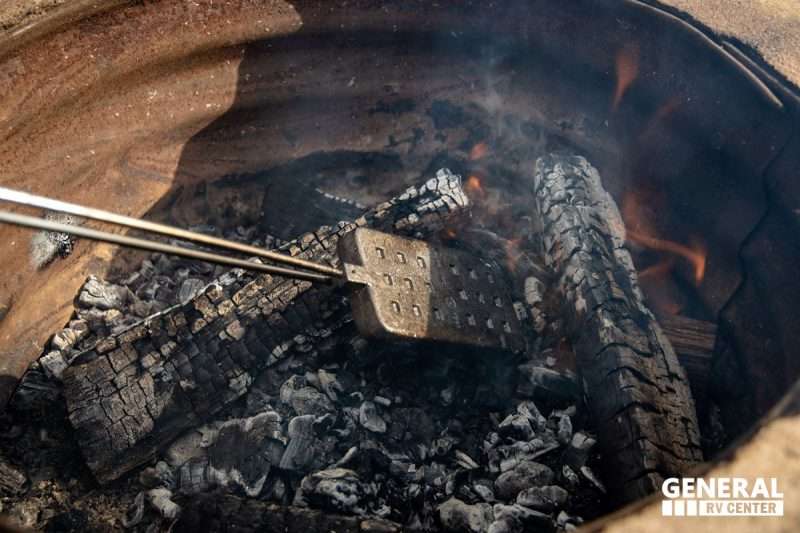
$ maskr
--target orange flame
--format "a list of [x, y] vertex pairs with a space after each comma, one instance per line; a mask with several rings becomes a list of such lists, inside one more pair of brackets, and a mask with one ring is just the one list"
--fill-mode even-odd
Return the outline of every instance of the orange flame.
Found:
[[637, 77], [639, 69], [639, 47], [636, 43], [632, 43], [621, 48], [617, 53], [615, 60], [615, 70], [616, 80], [614, 94], [612, 102], [612, 110], [616, 111], [624, 95], [630, 86]]
[[486, 142], [481, 142], [474, 145], [470, 151], [469, 159], [474, 161], [482, 158], [486, 156], [488, 152], [488, 146]]
[[[698, 285], [703, 281], [706, 269], [707, 250], [704, 244], [698, 238], [693, 238], [691, 243], [687, 245], [656, 237], [655, 228], [647, 222], [647, 217], [643, 215], [644, 208], [634, 192], [629, 192], [623, 199], [622, 215], [627, 227], [627, 240], [643, 247], [681, 257], [692, 265], [694, 282]], [[662, 270], [672, 265], [661, 265]], [[646, 269], [641, 275], [646, 275]]]
[[628, 238], [631, 242], [657, 251], [661, 251], [680, 256], [689, 262], [693, 266], [694, 279], [695, 283], [699, 284], [703, 281], [705, 274], [707, 254], [707, 250], [702, 243], [697, 242], [690, 246], [683, 245], [672, 241], [660, 239], [633, 231], [628, 231]]
[[484, 188], [479, 177], [475, 175], [470, 175], [465, 184], [464, 188], [467, 193], [473, 193], [480, 196], [485, 196], [486, 193]]

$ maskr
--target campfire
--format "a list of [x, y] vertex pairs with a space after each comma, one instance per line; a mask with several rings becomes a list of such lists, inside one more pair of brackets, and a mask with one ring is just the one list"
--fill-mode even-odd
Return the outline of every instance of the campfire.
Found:
[[[156, 142], [141, 130], [138, 142], [91, 146], [99, 166], [84, 177], [68, 166], [65, 189], [46, 190], [28, 176], [6, 186], [167, 225], [176, 231], [147, 239], [163, 248], [126, 249], [144, 226], [120, 233], [107, 222], [32, 203], [24, 213], [50, 225], [9, 234], [18, 271], [42, 281], [43, 292], [61, 279], [65, 306], [39, 346], [22, 333], [13, 346], [37, 347], [15, 380], [0, 422], [0, 512], [21, 526], [59, 531], [115, 528], [135, 531], [260, 530], [566, 532], [659, 491], [664, 479], [683, 476], [714, 457], [782, 391], [741, 387], [743, 372], [775, 373], [749, 357], [759, 338], [740, 327], [753, 296], [740, 268], [740, 251], [763, 212], [749, 203], [761, 186], [742, 179], [756, 171], [737, 162], [745, 128], [722, 105], [745, 101], [737, 84], [712, 104], [698, 96], [723, 84], [695, 71], [657, 51], [640, 34], [644, 18], [612, 16], [604, 46], [552, 41], [551, 23], [522, 24], [537, 15], [515, 6], [505, 11], [501, 23], [519, 43], [485, 31], [476, 7], [425, 7], [420, 14], [396, 12], [397, 27], [347, 29], [346, 17], [328, 19], [314, 8], [288, 8], [269, 22], [249, 7], [222, 12], [234, 28], [258, 20], [256, 41], [238, 50], [225, 40], [221, 70], [185, 94], [194, 73], [150, 86], [127, 107], [106, 106], [120, 124], [87, 135], [93, 144], [145, 123], [182, 125]], [[42, 301], [27, 292], [0, 302], [0, 326], [15, 328], [14, 313], [44, 314]], [[566, 4], [549, 15], [567, 27], [587, 14]], [[273, 254], [322, 269], [295, 278]], [[111, 235], [121, 247], [93, 248], [91, 231]], [[32, 225], [2, 205], [1, 222]], [[218, 60], [197, 49], [197, 71]], [[172, 161], [169, 143], [189, 131]], [[663, 82], [661, 67], [686, 74]], [[108, 188], [106, 173], [125, 184]], [[216, 86], [233, 77], [235, 90]]]
[[[492, 174], [486, 142], [472, 146], [463, 163], [477, 172], [464, 181], [448, 169], [351, 220], [322, 227], [286, 242], [255, 227], [224, 229], [222, 237], [254, 247], [268, 246], [331, 272], [342, 265], [358, 279], [376, 279], [375, 284], [351, 294], [336, 286], [315, 286], [311, 280], [284, 279], [288, 273], [256, 274], [247, 267], [227, 272], [190, 256], [175, 260], [160, 252], [143, 261], [137, 270], [109, 282], [91, 276], [76, 297], [77, 313], [38, 364], [50, 383], [62, 382], [69, 424], [93, 477], [103, 485], [137, 474], [141, 488], [126, 514], [125, 527], [195, 520], [206, 513], [208, 495], [238, 495], [302, 509], [361, 516], [416, 529], [456, 528], [472, 519], [477, 529], [535, 527], [555, 530], [577, 525], [617, 502], [634, 500], [655, 490], [666, 477], [685, 471], [701, 460], [700, 433], [688, 382], [668, 339], [645, 304], [625, 242], [623, 220], [596, 171], [582, 156], [550, 155], [528, 163], [534, 174], [515, 198]], [[434, 250], [357, 233], [366, 227], [440, 243], [469, 252], [435, 259]], [[401, 276], [442, 263], [448, 276], [432, 271], [425, 284]], [[636, 237], [660, 251], [684, 250], [680, 245]], [[353, 235], [362, 251], [345, 265], [336, 250], [354, 254]], [[404, 306], [409, 317], [398, 322], [381, 316], [401, 315]], [[263, 210], [282, 199], [266, 195]], [[406, 280], [396, 303], [393, 289]], [[80, 235], [82, 230], [68, 225], [59, 228]], [[505, 306], [513, 316], [495, 315]], [[499, 269], [482, 272], [494, 260]], [[471, 267], [464, 259], [482, 257]], [[500, 342], [487, 340], [496, 330]]]

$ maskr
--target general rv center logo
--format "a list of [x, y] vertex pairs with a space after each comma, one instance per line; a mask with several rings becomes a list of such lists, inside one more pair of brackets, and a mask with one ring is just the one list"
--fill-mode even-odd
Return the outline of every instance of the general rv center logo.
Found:
[[783, 516], [783, 493], [778, 490], [777, 478], [736, 478], [719, 477], [715, 478], [667, 478], [662, 485], [662, 493], [665, 498], [662, 502], [662, 515], [679, 517], [692, 516]]

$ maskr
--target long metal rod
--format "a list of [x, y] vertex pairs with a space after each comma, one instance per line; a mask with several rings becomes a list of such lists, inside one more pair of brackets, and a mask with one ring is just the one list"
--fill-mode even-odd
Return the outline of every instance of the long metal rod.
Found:
[[324, 274], [262, 264], [203, 251], [190, 249], [168, 244], [101, 231], [79, 226], [70, 225], [0, 210], [0, 222], [47, 231], [65, 233], [97, 241], [106, 242], [140, 250], [153, 251], [222, 265], [309, 281], [329, 283], [334, 281], [334, 277]]
[[61, 201], [16, 190], [0, 187], [0, 199], [18, 204], [71, 214], [77, 216], [115, 224], [122, 226], [173, 237], [180, 239], [238, 252], [251, 256], [261, 257], [276, 263], [293, 266], [335, 277], [343, 277], [343, 272], [330, 266], [316, 263], [274, 252], [261, 248], [157, 223], [118, 214], [102, 210]]

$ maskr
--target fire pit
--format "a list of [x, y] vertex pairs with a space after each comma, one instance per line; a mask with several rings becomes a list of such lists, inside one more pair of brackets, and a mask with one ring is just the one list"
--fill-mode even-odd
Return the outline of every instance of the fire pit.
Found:
[[[684, 473], [740, 435], [783, 395], [799, 374], [787, 350], [794, 342], [792, 247], [783, 246], [791, 227], [790, 143], [797, 99], [734, 47], [726, 50], [670, 14], [636, 2], [607, 6], [577, 2], [534, 10], [516, 3], [419, 5], [358, 3], [347, 7], [281, 2], [186, 3], [165, 1], [85, 13], [66, 26], [58, 13], [5, 44], [1, 82], [9, 86], [3, 149], [8, 186], [320, 259], [353, 222], [450, 246], [500, 263], [528, 330], [526, 349], [490, 351], [445, 344], [411, 344], [367, 339], [353, 327], [346, 293], [262, 281], [242, 272], [78, 242], [52, 249], [30, 269], [30, 233], [4, 227], [2, 320], [6, 439], [0, 468], [8, 469], [9, 512], [28, 525], [80, 529], [87, 523], [195, 527], [381, 528], [566, 529], [655, 491], [664, 477]], [[479, 288], [456, 298], [487, 298]]]

